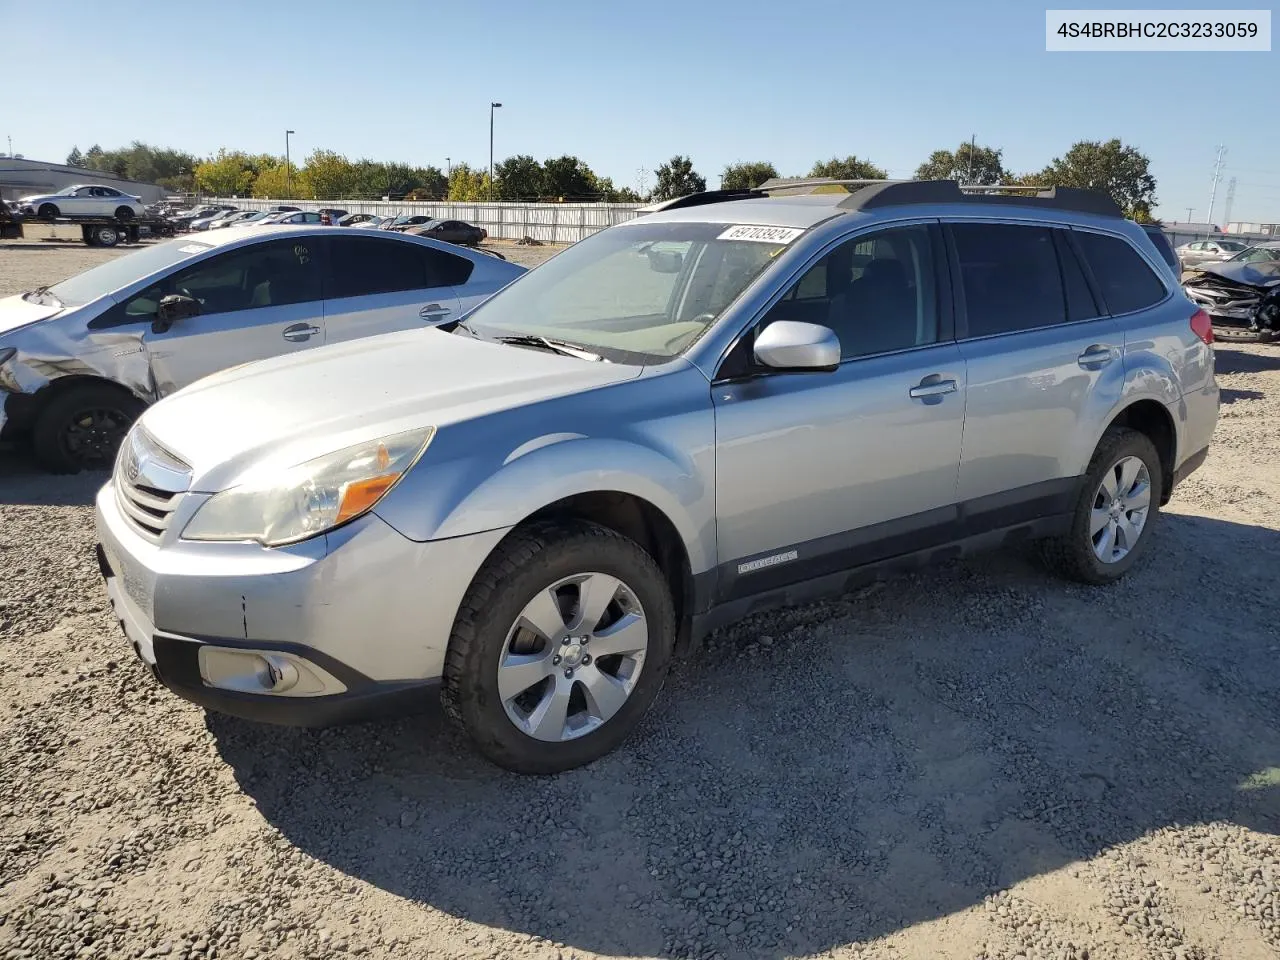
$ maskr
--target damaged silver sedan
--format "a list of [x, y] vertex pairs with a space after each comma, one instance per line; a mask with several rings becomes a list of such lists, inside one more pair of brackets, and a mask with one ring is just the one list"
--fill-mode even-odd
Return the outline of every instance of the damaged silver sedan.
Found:
[[1201, 264], [1194, 274], [1183, 281], [1184, 290], [1191, 299], [1209, 314], [1215, 326], [1242, 327], [1262, 339], [1271, 339], [1280, 329], [1280, 259], [1235, 259], [1224, 263]]
[[492, 256], [432, 240], [393, 233], [336, 236], [326, 228], [299, 227], [265, 231], [235, 227], [196, 239], [184, 237], [138, 250], [61, 282], [0, 300], [0, 437], [28, 436], [40, 465], [56, 473], [109, 467], [129, 426], [145, 406], [209, 374], [244, 363], [344, 340], [453, 321], [526, 270]]

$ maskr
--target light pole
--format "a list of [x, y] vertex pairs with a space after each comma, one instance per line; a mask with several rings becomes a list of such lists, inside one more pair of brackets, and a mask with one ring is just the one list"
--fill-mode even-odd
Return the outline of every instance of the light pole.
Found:
[[291, 175], [290, 148], [289, 137], [295, 134], [295, 131], [287, 129], [285, 132], [286, 142], [286, 192], [291, 192]]
[[494, 123], [494, 109], [503, 107], [501, 102], [491, 102], [490, 107], [490, 140], [489, 163], [489, 186], [490, 192], [492, 191], [493, 175], [493, 145]]

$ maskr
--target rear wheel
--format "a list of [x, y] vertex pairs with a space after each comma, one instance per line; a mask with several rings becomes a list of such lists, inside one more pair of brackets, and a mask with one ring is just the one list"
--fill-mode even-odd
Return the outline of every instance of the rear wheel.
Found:
[[85, 469], [107, 469], [111, 467], [119, 445], [145, 404], [122, 388], [106, 383], [86, 383], [66, 390], [48, 401], [37, 417], [32, 432], [33, 452], [41, 466], [53, 473], [75, 473]]
[[116, 219], [124, 221], [134, 219], [134, 213], [133, 209], [127, 206], [120, 206], [115, 212]]
[[1090, 464], [1074, 509], [1068, 534], [1042, 542], [1042, 553], [1049, 566], [1065, 577], [1091, 584], [1109, 584], [1124, 576], [1145, 550], [1158, 515], [1165, 481], [1156, 447], [1146, 435], [1128, 428], [1113, 428], [1103, 437]]
[[442, 704], [488, 759], [515, 772], [552, 774], [586, 764], [611, 751], [631, 733], [660, 690], [668, 669], [676, 631], [673, 603], [664, 577], [654, 560], [635, 542], [609, 529], [581, 521], [538, 525], [510, 535], [476, 576], [459, 611], [446, 658]]
[[41, 219], [46, 220], [53, 220], [60, 216], [60, 211], [57, 206], [51, 203], [45, 203], [40, 205], [37, 212], [37, 216]]

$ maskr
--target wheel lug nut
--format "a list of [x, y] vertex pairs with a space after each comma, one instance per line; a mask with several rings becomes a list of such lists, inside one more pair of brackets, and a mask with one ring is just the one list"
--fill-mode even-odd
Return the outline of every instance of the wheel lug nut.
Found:
[[591, 661], [591, 657], [585, 654], [582, 660], [582, 665], [588, 665]]
[[558, 655], [553, 657], [553, 664], [558, 666], [561, 662], [562, 658]]
[[570, 669], [565, 669], [564, 674], [565, 678], [572, 678], [574, 670]]

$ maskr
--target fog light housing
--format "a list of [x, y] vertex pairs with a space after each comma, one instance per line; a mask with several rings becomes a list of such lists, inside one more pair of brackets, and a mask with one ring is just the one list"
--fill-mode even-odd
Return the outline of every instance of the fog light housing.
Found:
[[346, 686], [331, 674], [305, 658], [292, 653], [224, 647], [209, 644], [199, 647], [198, 664], [202, 680], [208, 687], [240, 693], [289, 697], [304, 697], [330, 695], [346, 692]]

